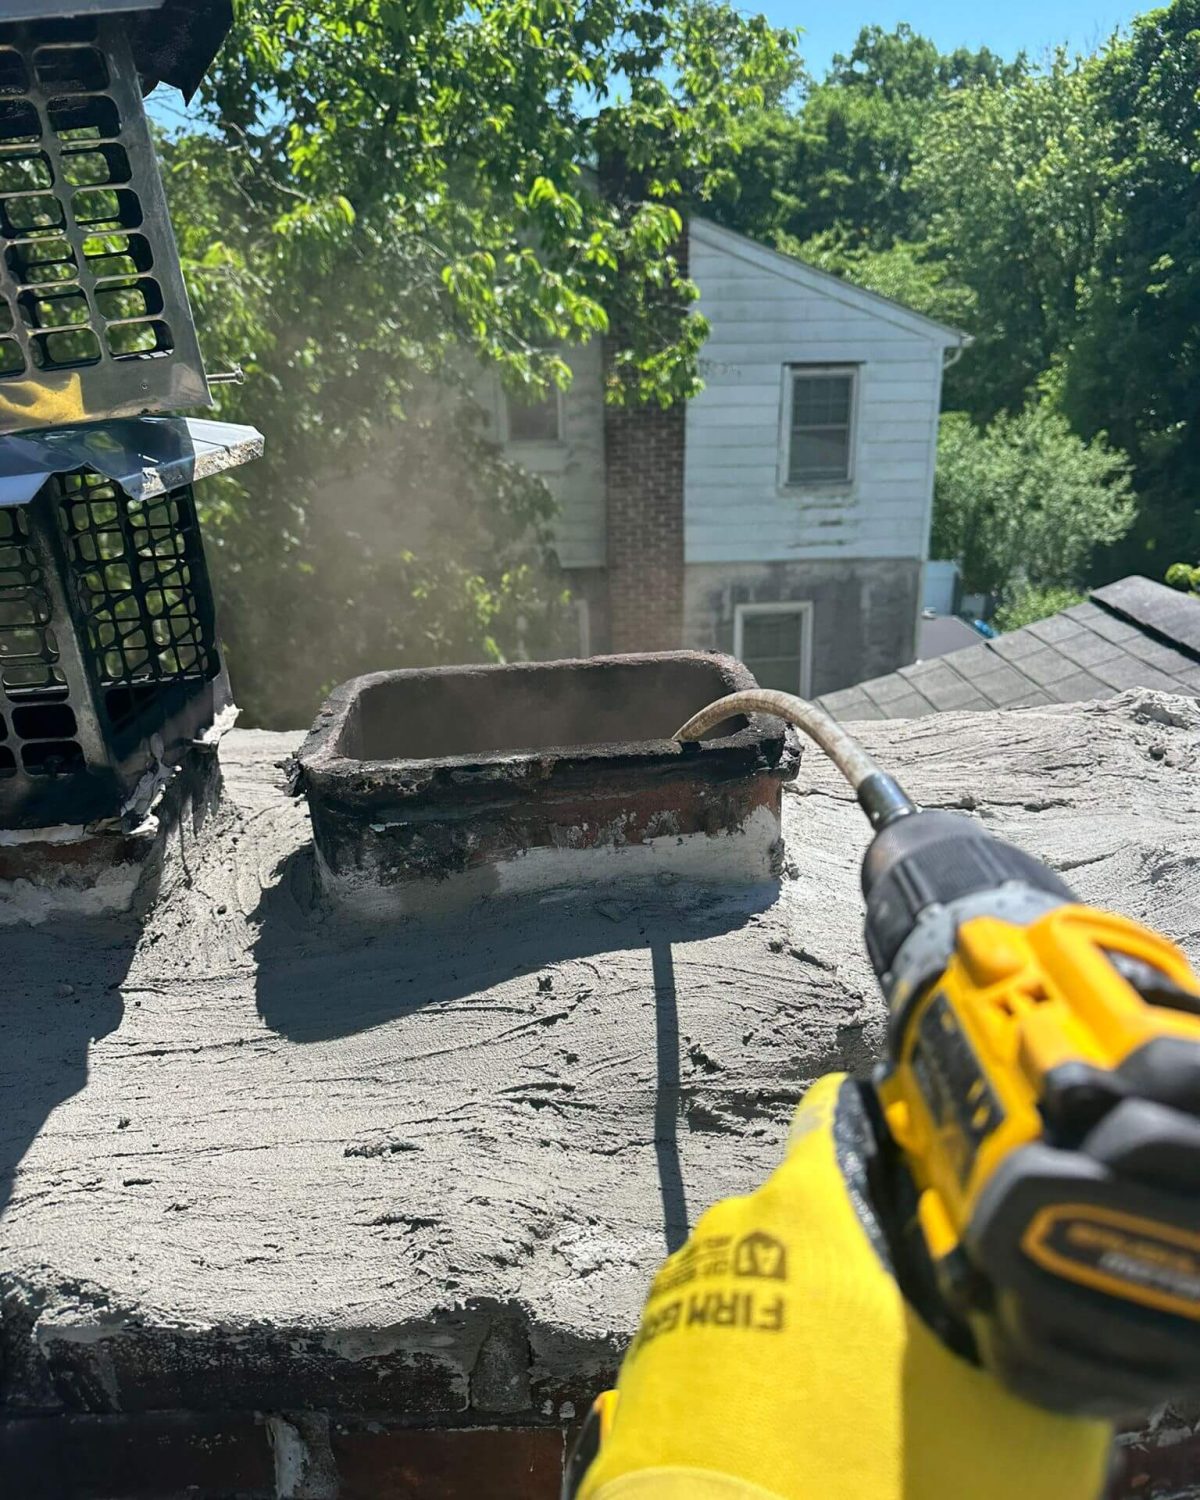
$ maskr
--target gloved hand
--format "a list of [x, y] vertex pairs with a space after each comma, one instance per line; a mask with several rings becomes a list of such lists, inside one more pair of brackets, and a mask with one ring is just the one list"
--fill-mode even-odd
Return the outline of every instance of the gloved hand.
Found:
[[1112, 1431], [1105, 1423], [1050, 1414], [1008, 1393], [991, 1376], [949, 1351], [905, 1301], [891, 1273], [882, 1239], [856, 1178], [855, 1141], [861, 1142], [864, 1119], [861, 1095], [842, 1075], [830, 1075], [809, 1089], [794, 1118], [786, 1161], [758, 1192], [719, 1203], [702, 1216], [688, 1244], [668, 1259], [653, 1284], [639, 1329], [621, 1370], [611, 1428], [578, 1493], [582, 1500], [966, 1500], [1096, 1500], [1104, 1485]]

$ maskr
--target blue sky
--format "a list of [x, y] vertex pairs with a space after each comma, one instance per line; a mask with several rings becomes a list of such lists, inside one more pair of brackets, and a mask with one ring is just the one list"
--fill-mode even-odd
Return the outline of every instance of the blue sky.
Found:
[[1118, 0], [1004, 0], [997, 4], [963, 4], [961, 0], [918, 0], [854, 13], [839, 5], [802, 0], [741, 0], [741, 10], [762, 10], [775, 25], [806, 28], [801, 47], [810, 71], [820, 77], [835, 52], [848, 52], [861, 25], [878, 24], [888, 31], [903, 20], [933, 40], [944, 52], [963, 45], [973, 48], [986, 45], [1007, 58], [1024, 49], [1035, 59], [1061, 42], [1073, 50], [1090, 51], [1115, 28], [1153, 5], [1154, 0], [1144, 0], [1141, 5], [1125, 4]]

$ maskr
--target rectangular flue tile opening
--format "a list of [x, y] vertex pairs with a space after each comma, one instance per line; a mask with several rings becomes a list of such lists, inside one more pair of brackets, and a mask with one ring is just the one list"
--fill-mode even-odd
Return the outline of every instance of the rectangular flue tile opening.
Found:
[[[372, 683], [361, 693], [339, 737], [337, 752], [348, 759], [373, 761], [442, 759], [666, 740], [696, 711], [732, 690], [719, 662], [666, 656], [659, 660], [573, 662], [568, 672], [556, 664], [509, 673], [464, 669], [397, 675]], [[747, 727], [741, 717], [718, 727], [718, 733], [731, 734]]]

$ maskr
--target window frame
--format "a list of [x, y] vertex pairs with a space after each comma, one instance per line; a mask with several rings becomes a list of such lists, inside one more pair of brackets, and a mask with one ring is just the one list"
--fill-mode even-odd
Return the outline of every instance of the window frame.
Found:
[[811, 695], [814, 608], [810, 600], [790, 600], [789, 601], [740, 603], [735, 606], [733, 655], [744, 664], [744, 623], [747, 617], [786, 614], [795, 614], [800, 620], [799, 686], [797, 690], [799, 696], [806, 698]]
[[[856, 476], [857, 436], [862, 365], [849, 363], [814, 363], [790, 362], [783, 367], [779, 453], [779, 489], [790, 494], [812, 490], [827, 492], [846, 492], [853, 488]], [[795, 389], [799, 380], [842, 375], [850, 381], [849, 415], [847, 425], [847, 448], [845, 477], [791, 479], [791, 454]]]
[[500, 396], [500, 415], [503, 431], [503, 443], [523, 449], [549, 450], [563, 447], [564, 440], [564, 413], [563, 393], [556, 385], [552, 390], [556, 416], [556, 435], [552, 438], [522, 438], [512, 436], [510, 415], [511, 409], [510, 402], [516, 401], [516, 396], [501, 387]]

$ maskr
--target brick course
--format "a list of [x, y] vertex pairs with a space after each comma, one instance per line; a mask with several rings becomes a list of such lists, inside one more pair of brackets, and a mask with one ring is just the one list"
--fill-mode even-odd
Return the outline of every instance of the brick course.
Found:
[[[402, 1428], [387, 1420], [343, 1424], [320, 1412], [274, 1418], [261, 1413], [164, 1412], [129, 1415], [48, 1417], [0, 1421], [0, 1493], [15, 1500], [280, 1500], [310, 1496], [315, 1500], [490, 1500], [557, 1500], [569, 1434], [562, 1427], [440, 1430]], [[311, 1467], [291, 1467], [290, 1482], [279, 1483], [289, 1466], [279, 1469], [268, 1431], [277, 1420], [309, 1434], [326, 1433]]]
[[[272, 1419], [260, 1413], [159, 1413], [42, 1417], [0, 1421], [0, 1492], [17, 1500], [281, 1500], [281, 1496], [320, 1496], [324, 1500], [537, 1500], [557, 1500], [563, 1460], [575, 1434], [560, 1427], [432, 1430], [399, 1427], [387, 1419], [342, 1423], [315, 1412], [289, 1418], [312, 1433], [328, 1426], [321, 1480], [281, 1485], [267, 1431]], [[1153, 1430], [1119, 1438], [1106, 1500], [1136, 1500], [1153, 1495], [1192, 1493], [1200, 1459], [1195, 1408], [1177, 1411], [1168, 1408]]]

